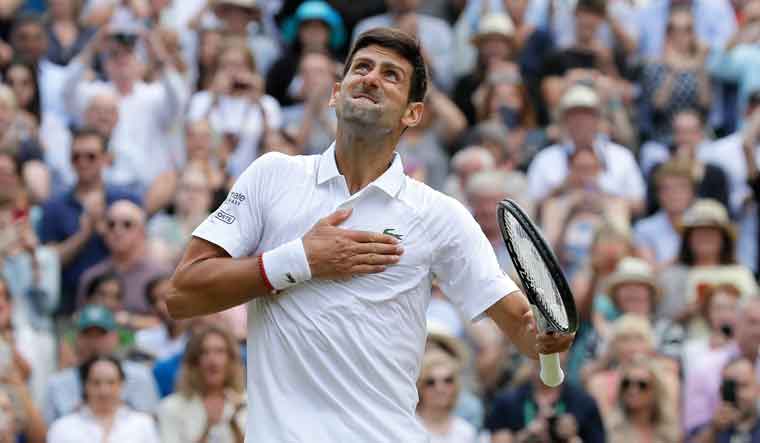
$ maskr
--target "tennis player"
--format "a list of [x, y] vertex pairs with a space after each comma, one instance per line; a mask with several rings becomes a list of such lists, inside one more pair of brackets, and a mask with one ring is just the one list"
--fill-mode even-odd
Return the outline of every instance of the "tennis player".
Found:
[[196, 229], [172, 280], [175, 290], [167, 305], [175, 319], [214, 313], [248, 301], [248, 412], [245, 441], [260, 443], [427, 443], [426, 433], [414, 416], [418, 399], [415, 384], [426, 339], [425, 313], [431, 296], [431, 283], [434, 275], [446, 295], [471, 319], [487, 313], [524, 354], [530, 357], [567, 350], [573, 340], [571, 335], [537, 334], [527, 299], [498, 267], [494, 251], [470, 213], [458, 202], [404, 175], [401, 158], [394, 150], [404, 129], [420, 123], [428, 75], [417, 41], [397, 29], [377, 28], [361, 34], [348, 55], [343, 80], [333, 86], [330, 102], [338, 117], [336, 140], [322, 155], [294, 157], [272, 152], [260, 157], [240, 176], [225, 202]]

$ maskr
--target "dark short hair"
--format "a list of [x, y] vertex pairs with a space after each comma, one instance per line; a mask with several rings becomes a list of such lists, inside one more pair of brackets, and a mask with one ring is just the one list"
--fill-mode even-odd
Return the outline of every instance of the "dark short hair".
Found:
[[100, 143], [102, 148], [102, 152], [106, 152], [108, 145], [108, 139], [95, 129], [94, 128], [85, 126], [86, 127], [77, 128], [72, 131], [72, 145], [79, 139], [91, 137], [97, 138]]
[[153, 293], [158, 286], [163, 282], [171, 279], [171, 276], [168, 274], [162, 274], [156, 277], [155, 277], [148, 282], [145, 287], [145, 298], [150, 306], [155, 307], [156, 301], [155, 296], [154, 298]]
[[575, 10], [576, 13], [581, 12], [586, 12], [597, 15], [602, 17], [606, 16], [607, 12], [606, 0], [578, 0]]
[[109, 269], [98, 275], [93, 278], [86, 287], [85, 296], [88, 303], [94, 296], [96, 291], [103, 283], [111, 281], [116, 281], [119, 285], [122, 297], [123, 299], [123, 280], [113, 269]]
[[392, 50], [410, 63], [413, 67], [408, 98], [409, 102], [422, 102], [427, 92], [428, 76], [427, 68], [422, 54], [419, 41], [402, 31], [391, 28], [381, 27], [371, 29], [360, 34], [353, 45], [345, 62], [343, 73], [344, 78], [349, 70], [356, 52], [369, 46], [375, 45]]
[[[720, 265], [729, 265], [736, 264], [735, 253], [735, 242], [725, 230], [716, 227], [721, 233], [722, 242], [720, 254]], [[696, 262], [696, 258], [689, 244], [691, 234], [695, 228], [686, 228], [681, 235], [681, 243], [678, 256], [678, 263], [687, 265], [688, 266], [694, 266]]]
[[89, 377], [91, 369], [95, 364], [101, 361], [111, 362], [117, 369], [121, 381], [124, 382], [126, 377], [123, 367], [119, 359], [114, 356], [108, 355], [98, 355], [87, 360], [79, 366], [78, 373], [82, 388], [82, 397], [86, 402], [86, 391], [84, 388]]
[[29, 11], [25, 11], [17, 14], [16, 13], [11, 26], [11, 36], [15, 34], [18, 30], [20, 28], [27, 25], [35, 25], [40, 27], [44, 29], [45, 25], [45, 22], [41, 15], [37, 13]]

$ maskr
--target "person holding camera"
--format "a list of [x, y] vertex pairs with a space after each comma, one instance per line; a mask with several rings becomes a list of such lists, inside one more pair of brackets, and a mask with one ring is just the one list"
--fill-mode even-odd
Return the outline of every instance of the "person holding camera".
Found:
[[[173, 130], [183, 110], [189, 91], [164, 44], [158, 31], [147, 32], [139, 27], [112, 24], [101, 28], [84, 49], [68, 66], [63, 83], [63, 99], [67, 114], [75, 123], [86, 119], [85, 111], [91, 99], [106, 90], [114, 92], [118, 98], [118, 119], [110, 136], [109, 148], [113, 157], [114, 168], [118, 167], [118, 174], [112, 170], [111, 183], [131, 187], [141, 195], [149, 190], [158, 176], [173, 167], [175, 161]], [[158, 81], [147, 83], [142, 80], [144, 69], [138, 57], [137, 46], [143, 44], [153, 65], [159, 68]], [[87, 74], [97, 55], [102, 60], [107, 81], [87, 81]]]
[[494, 401], [492, 410], [485, 422], [485, 427], [491, 434], [491, 443], [601, 443], [606, 441], [604, 426], [595, 400], [584, 390], [573, 382], [565, 381], [560, 387], [552, 388], [546, 386], [539, 380], [537, 362], [530, 361], [530, 379], [499, 395]]
[[279, 103], [264, 92], [264, 81], [257, 71], [258, 62], [244, 40], [237, 38], [228, 38], [223, 42], [214, 64], [216, 68], [210, 89], [195, 93], [190, 100], [187, 117], [190, 122], [207, 119], [215, 132], [222, 134], [222, 139], [219, 156], [223, 161], [227, 173], [234, 178], [243, 172], [253, 160], [260, 155], [263, 136], [269, 128], [281, 128], [283, 117]]
[[760, 442], [760, 416], [758, 412], [757, 400], [760, 395], [760, 384], [757, 379], [756, 372], [756, 364], [744, 357], [740, 357], [726, 364], [722, 372], [721, 391], [721, 401], [710, 422], [695, 434], [692, 443], [730, 443], [737, 442], [756, 443]]

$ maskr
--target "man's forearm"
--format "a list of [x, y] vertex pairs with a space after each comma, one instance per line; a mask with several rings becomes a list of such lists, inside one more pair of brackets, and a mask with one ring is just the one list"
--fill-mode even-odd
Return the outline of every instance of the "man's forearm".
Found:
[[60, 258], [61, 266], [67, 266], [79, 254], [89, 240], [91, 233], [80, 230], [65, 240], [59, 243], [53, 245]]
[[173, 291], [167, 302], [168, 309], [173, 318], [178, 319], [206, 315], [222, 311], [249, 301], [254, 298], [272, 294], [265, 281], [259, 269], [257, 256], [242, 259], [224, 258], [210, 258], [194, 262], [177, 269], [172, 279]]
[[538, 355], [536, 345], [536, 332], [530, 328], [532, 313], [529, 302], [524, 294], [520, 290], [509, 294], [496, 303], [487, 310], [488, 315], [510, 339], [515, 345], [521, 353], [533, 359], [538, 359]]

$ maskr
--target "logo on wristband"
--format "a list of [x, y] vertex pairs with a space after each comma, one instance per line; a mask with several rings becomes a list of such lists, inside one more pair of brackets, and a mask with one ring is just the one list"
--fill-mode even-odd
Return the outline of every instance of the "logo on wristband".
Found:
[[296, 282], [295, 278], [293, 277], [291, 273], [287, 272], [285, 276], [286, 276], [286, 278], [291, 284], [295, 284]]

